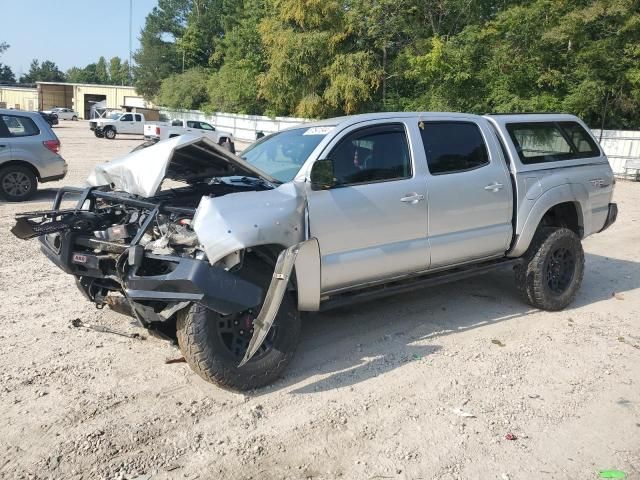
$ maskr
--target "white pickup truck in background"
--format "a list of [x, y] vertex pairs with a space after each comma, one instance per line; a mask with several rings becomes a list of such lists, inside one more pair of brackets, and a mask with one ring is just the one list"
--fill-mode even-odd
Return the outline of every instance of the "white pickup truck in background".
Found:
[[194, 120], [182, 120], [178, 119], [171, 122], [171, 126], [160, 124], [148, 124], [144, 126], [144, 136], [145, 140], [158, 141], [186, 134], [202, 135], [225, 147], [235, 154], [234, 138], [232, 132], [218, 130], [213, 126], [206, 122]]
[[[90, 129], [94, 132], [95, 136], [100, 138], [115, 139], [117, 135], [121, 134], [130, 135], [144, 135], [145, 119], [144, 115], [140, 113], [122, 112], [114, 112], [109, 117], [96, 119], [89, 121]], [[160, 125], [160, 122], [155, 122], [154, 125]]]

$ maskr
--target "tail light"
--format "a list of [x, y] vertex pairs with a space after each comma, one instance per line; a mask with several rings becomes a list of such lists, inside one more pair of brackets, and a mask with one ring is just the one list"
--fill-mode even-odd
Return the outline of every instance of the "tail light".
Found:
[[54, 153], [59, 153], [60, 149], [60, 141], [58, 140], [45, 140], [47, 141], [43, 141], [44, 146], [49, 150]]
[[155, 130], [155, 134], [158, 136], [160, 136], [160, 127], [156, 126]]

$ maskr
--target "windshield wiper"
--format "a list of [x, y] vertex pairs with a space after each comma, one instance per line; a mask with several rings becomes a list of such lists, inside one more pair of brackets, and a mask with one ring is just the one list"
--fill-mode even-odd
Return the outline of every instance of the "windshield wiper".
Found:
[[[238, 183], [244, 183], [252, 185], [256, 185], [256, 184], [268, 187], [268, 188], [273, 189], [278, 185], [258, 177], [243, 176], [239, 178], [234, 178], [230, 179], [231, 182]], [[282, 183], [277, 183], [280, 184]]]

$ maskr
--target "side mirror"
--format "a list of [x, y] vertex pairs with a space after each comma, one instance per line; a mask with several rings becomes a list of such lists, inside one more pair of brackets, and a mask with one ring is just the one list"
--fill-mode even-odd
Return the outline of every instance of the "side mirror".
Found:
[[332, 159], [320, 159], [313, 164], [310, 175], [311, 185], [312, 190], [324, 190], [332, 188], [336, 185], [336, 180], [334, 176], [334, 167]]

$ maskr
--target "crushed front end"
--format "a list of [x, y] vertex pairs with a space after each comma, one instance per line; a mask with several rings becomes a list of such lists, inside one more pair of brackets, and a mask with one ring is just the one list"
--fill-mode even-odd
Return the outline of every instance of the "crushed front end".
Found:
[[[117, 311], [134, 317], [146, 328], [161, 330], [161, 324], [171, 319], [176, 312], [195, 301], [223, 315], [237, 313], [257, 306], [262, 302], [263, 294], [262, 288], [234, 274], [233, 266], [212, 265], [208, 262], [191, 225], [198, 201], [205, 195], [222, 195], [238, 190], [226, 185], [204, 186], [196, 185], [161, 193], [155, 197], [144, 199], [122, 192], [113, 192], [106, 188], [89, 187], [85, 189], [62, 188], [55, 199], [52, 210], [20, 214], [12, 230], [20, 239], [39, 237], [44, 254], [62, 270], [75, 276], [77, 284], [83, 294], [99, 308], [107, 306]], [[69, 194], [80, 195], [75, 209], [60, 209], [63, 197]]]

